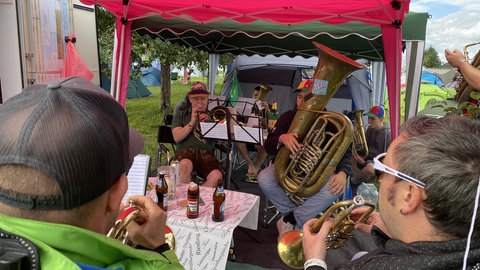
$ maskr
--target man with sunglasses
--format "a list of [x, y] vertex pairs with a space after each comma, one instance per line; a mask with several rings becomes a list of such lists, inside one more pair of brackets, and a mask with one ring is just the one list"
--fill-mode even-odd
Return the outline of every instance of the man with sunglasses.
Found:
[[[380, 183], [379, 194], [379, 212], [372, 213], [364, 224], [356, 224], [356, 229], [371, 233], [373, 238], [380, 236], [382, 241], [378, 248], [336, 269], [463, 269], [480, 269], [480, 218], [477, 213], [480, 188], [480, 121], [454, 116], [439, 118], [431, 118], [420, 116], [408, 120], [401, 135], [393, 141], [386, 154], [381, 154], [374, 159], [374, 166]], [[331, 219], [324, 223], [318, 233], [311, 233], [309, 229], [316, 219], [312, 219], [304, 225], [303, 247], [306, 260], [306, 269], [326, 269], [326, 237], [332, 224]], [[356, 208], [353, 213], [353, 218], [364, 212], [365, 208]]]

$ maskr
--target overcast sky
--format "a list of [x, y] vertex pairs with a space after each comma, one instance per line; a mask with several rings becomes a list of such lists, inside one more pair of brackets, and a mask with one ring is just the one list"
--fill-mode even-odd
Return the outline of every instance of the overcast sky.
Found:
[[[442, 62], [445, 62], [444, 51], [446, 47], [452, 50], [456, 48], [462, 51], [465, 45], [474, 42], [480, 42], [480, 0], [410, 0], [410, 12], [428, 12], [431, 16], [427, 23], [426, 41], [425, 48], [427, 49], [431, 46], [437, 51]], [[480, 44], [469, 49], [469, 57], [473, 58], [476, 52], [480, 51]]]

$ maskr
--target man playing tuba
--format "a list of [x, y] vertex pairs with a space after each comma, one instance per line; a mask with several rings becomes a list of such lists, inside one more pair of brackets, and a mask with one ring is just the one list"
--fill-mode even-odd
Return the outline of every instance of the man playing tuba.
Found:
[[[296, 227], [301, 229], [305, 222], [319, 214], [326, 209], [344, 192], [348, 175], [350, 174], [351, 168], [351, 150], [348, 149], [338, 164], [335, 171], [319, 191], [305, 200], [303, 204], [298, 205], [289, 198], [277, 179], [275, 175], [275, 167], [272, 163], [258, 174], [258, 183], [261, 189], [266, 196], [280, 212], [282, 216], [277, 222], [277, 228], [280, 236], [284, 233], [292, 230]], [[298, 135], [295, 133], [288, 133], [289, 128], [297, 111], [303, 102], [308, 88], [312, 80], [303, 80], [295, 90], [296, 98], [296, 107], [293, 109], [282, 114], [279, 118], [273, 130], [269, 135], [264, 145], [267, 153], [275, 155], [281, 147], [287, 147], [293, 154], [301, 149], [302, 145], [297, 139]]]

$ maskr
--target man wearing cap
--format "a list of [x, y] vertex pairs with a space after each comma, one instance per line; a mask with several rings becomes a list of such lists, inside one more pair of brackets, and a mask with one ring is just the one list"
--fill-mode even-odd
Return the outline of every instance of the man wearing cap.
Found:
[[218, 180], [222, 180], [222, 168], [214, 153], [215, 147], [215, 140], [211, 139], [202, 138], [200, 132], [198, 123], [209, 119], [209, 115], [205, 112], [207, 111], [209, 93], [205, 84], [198, 82], [192, 84], [191, 89], [187, 94], [186, 98], [178, 103], [174, 109], [172, 125], [172, 131], [174, 139], [176, 142], [176, 152], [173, 159], [180, 161], [180, 181], [184, 183], [189, 183], [192, 171], [195, 170], [199, 176], [206, 180], [203, 186], [213, 187], [217, 186]]
[[[351, 170], [351, 150], [348, 149], [338, 164], [335, 172], [318, 192], [305, 200], [303, 204], [299, 205], [290, 200], [276, 178], [274, 164], [272, 164], [260, 172], [258, 176], [258, 183], [263, 192], [272, 203], [283, 216], [277, 221], [277, 227], [279, 236], [295, 228], [302, 228], [303, 224], [329, 207], [345, 190], [347, 178]], [[287, 133], [298, 109], [303, 102], [307, 91], [313, 80], [303, 80], [295, 90], [297, 99], [295, 108], [282, 114], [279, 118], [272, 132], [268, 136], [264, 144], [267, 153], [275, 155], [280, 147], [287, 147], [292, 153], [296, 153], [302, 146], [297, 140], [297, 133]], [[330, 130], [329, 125], [326, 130]]]
[[368, 118], [368, 127], [365, 134], [368, 147], [369, 153], [366, 159], [361, 158], [358, 154], [354, 153], [353, 156], [356, 162], [358, 170], [354, 171], [354, 175], [351, 179], [352, 195], [356, 194], [357, 187], [363, 182], [370, 182], [374, 175], [373, 158], [377, 156], [378, 154], [386, 152], [391, 142], [391, 133], [389, 124], [384, 122], [384, 116], [385, 112], [382, 106], [377, 105], [371, 107], [366, 114]]
[[15, 245], [15, 240], [27, 259], [20, 260], [4, 249], [0, 250], [15, 269], [78, 269], [92, 267], [96, 269], [182, 269], [175, 254], [165, 243], [164, 229], [167, 215], [148, 197], [139, 195], [130, 197], [141, 209], [145, 218], [142, 223], [131, 222], [128, 228], [129, 235], [134, 244], [144, 249], [135, 249], [105, 235], [123, 208], [121, 203], [128, 186], [126, 174], [133, 158], [144, 145], [140, 135], [128, 127], [128, 121], [124, 109], [104, 90], [83, 79], [74, 77], [59, 80], [47, 85], [35, 85], [25, 88], [20, 94], [9, 99], [0, 107], [0, 241], [2, 247]]

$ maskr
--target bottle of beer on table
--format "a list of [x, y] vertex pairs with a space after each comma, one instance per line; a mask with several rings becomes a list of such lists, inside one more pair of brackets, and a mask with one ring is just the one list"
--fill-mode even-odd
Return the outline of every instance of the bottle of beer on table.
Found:
[[197, 177], [197, 175], [195, 171], [193, 171], [191, 176], [191, 180], [188, 187], [187, 196], [187, 217], [193, 219], [198, 217], [199, 211], [199, 187]]
[[213, 201], [212, 216], [212, 220], [218, 222], [224, 221], [225, 196], [225, 193], [222, 180], [218, 180], [217, 186], [213, 194]]
[[158, 174], [158, 178], [157, 183], [155, 188], [158, 202], [157, 200], [157, 205], [165, 211], [167, 211], [168, 207], [168, 186], [167, 181], [166, 181], [164, 172], [159, 172]]

